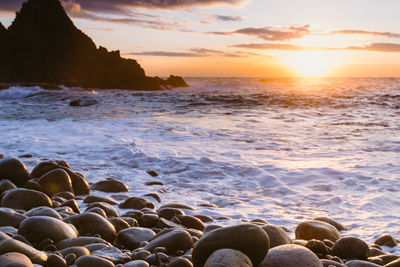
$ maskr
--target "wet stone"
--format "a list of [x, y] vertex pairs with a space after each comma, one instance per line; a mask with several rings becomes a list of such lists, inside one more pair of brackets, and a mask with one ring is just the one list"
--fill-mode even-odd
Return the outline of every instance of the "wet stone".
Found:
[[2, 180], [0, 180], [0, 194], [8, 190], [17, 188], [10, 180], [4, 179]]
[[111, 218], [107, 218], [107, 219], [114, 227], [117, 233], [121, 232], [119, 231], [132, 227], [126, 221], [119, 217], [115, 217]]
[[0, 159], [0, 180], [6, 179], [10, 181], [17, 186], [19, 186], [23, 184], [29, 180], [30, 176], [30, 175], [24, 163], [21, 161], [15, 158], [2, 158], [4, 159]]
[[65, 206], [69, 207], [74, 211], [72, 212], [76, 213], [80, 214], [81, 212], [79, 207], [75, 199], [71, 199], [69, 200], [68, 200], [62, 203], [61, 206]]
[[165, 266], [165, 265], [168, 261], [168, 255], [167, 255], [164, 253], [158, 253], [156, 254], [154, 253], [150, 255], [144, 260], [147, 262], [151, 265], [161, 266]]
[[44, 207], [39, 207], [32, 209], [25, 213], [24, 214], [25, 216], [30, 217], [43, 216], [52, 217], [58, 219], [62, 219], [62, 218], [59, 213], [55, 210], [49, 207], [43, 206]]
[[144, 248], [147, 250], [151, 252], [152, 252], [158, 247], [164, 247], [168, 250], [168, 254], [172, 254], [178, 252], [176, 251], [181, 250], [185, 251], [193, 247], [193, 242], [191, 237], [189, 233], [183, 230], [173, 230], [150, 241], [148, 245]]
[[56, 242], [66, 239], [77, 237], [75, 230], [69, 225], [60, 220], [51, 217], [39, 216], [28, 218], [22, 222], [18, 230], [18, 233], [25, 237], [29, 242], [36, 243], [40, 242], [48, 238]]
[[8, 208], [0, 208], [0, 226], [6, 226], [19, 227], [20, 223], [26, 218], [26, 216], [19, 213], [12, 209]]
[[336, 241], [332, 251], [332, 255], [338, 256], [339, 258], [344, 259], [351, 259], [366, 260], [369, 249], [368, 245], [362, 240], [358, 238], [354, 237], [344, 237]]
[[165, 219], [170, 220], [174, 217], [182, 215], [186, 215], [182, 210], [174, 208], [162, 208], [157, 211], [158, 216]]
[[194, 217], [195, 217], [202, 221], [203, 223], [212, 222], [215, 220], [209, 216], [203, 215], [194, 215]]
[[49, 197], [43, 193], [29, 189], [18, 188], [16, 189], [12, 189], [5, 192], [5, 194], [2, 198], [1, 202], [1, 206], [4, 207], [15, 209], [25, 210], [29, 210], [35, 207], [44, 206], [52, 207], [52, 203]]
[[393, 247], [397, 246], [398, 243], [397, 242], [395, 238], [390, 235], [388, 235], [386, 234], [379, 237], [374, 243], [380, 246], [384, 246]]
[[123, 267], [148, 267], [150, 266], [146, 261], [142, 260], [136, 260], [129, 262], [123, 265]]
[[110, 197], [98, 196], [94, 195], [90, 195], [86, 197], [83, 202], [86, 203], [103, 202], [107, 203], [111, 205], [119, 205], [119, 202], [116, 200]]
[[178, 203], [168, 203], [170, 204], [165, 204], [163, 205], [159, 208], [160, 210], [165, 208], [169, 208], [184, 209], [195, 211], [196, 210], [195, 208], [184, 204]]
[[102, 217], [107, 218], [107, 216], [104, 210], [98, 207], [92, 207], [94, 208], [90, 208], [85, 211], [85, 213], [95, 213], [101, 216]]
[[103, 209], [107, 216], [108, 217], [119, 217], [120, 215], [118, 211], [110, 204], [105, 202], [93, 202], [95, 203], [91, 203], [88, 205], [88, 209], [95, 207], [99, 207], [99, 208]]
[[76, 261], [77, 257], [74, 253], [72, 253], [65, 255], [64, 258], [67, 264], [67, 266], [70, 266], [71, 265]]
[[330, 250], [329, 249], [322, 241], [318, 240], [309, 240], [306, 245], [305, 247], [309, 249], [314, 252], [317, 256], [322, 257], [327, 255], [330, 254]]
[[67, 263], [66, 262], [63, 258], [58, 255], [54, 254], [52, 254], [48, 256], [48, 259], [45, 265], [47, 267], [67, 267]]
[[221, 250], [217, 250], [211, 254], [204, 265], [204, 267], [226, 266], [245, 267], [253, 267], [253, 265], [251, 261], [248, 256], [240, 251], [231, 249], [219, 249]]
[[299, 224], [296, 228], [295, 233], [296, 239], [310, 240], [313, 239], [321, 240], [326, 239], [330, 240], [334, 242], [340, 238], [340, 235], [336, 228], [330, 224], [320, 221], [307, 221]]
[[82, 257], [80, 256], [90, 255], [90, 251], [86, 248], [82, 246], [76, 246], [72, 247], [66, 248], [62, 250], [61, 249], [61, 253], [64, 257], [69, 254], [73, 253], [76, 257], [77, 258]]
[[151, 230], [146, 228], [136, 227], [131, 227], [133, 228], [128, 228], [123, 230], [118, 233], [117, 239], [118, 243], [131, 250], [138, 248], [141, 242], [151, 240], [155, 235], [155, 233]]
[[281, 245], [287, 244], [291, 244], [291, 241], [288, 235], [287, 234], [281, 227], [270, 224], [266, 224], [261, 227], [268, 235], [270, 242], [270, 248], [272, 248]]
[[80, 237], [68, 239], [63, 240], [55, 244], [58, 249], [64, 249], [70, 247], [81, 246], [85, 246], [91, 244], [108, 244], [106, 241], [100, 238], [96, 237], [94, 237], [80, 236]]
[[91, 190], [95, 190], [109, 193], [128, 192], [129, 190], [127, 186], [123, 183], [117, 180], [110, 178], [109, 179], [102, 181], [100, 181], [96, 183], [91, 186]]
[[283, 245], [275, 247], [269, 250], [268, 254], [259, 266], [260, 267], [297, 267], [301, 266], [314, 267], [323, 267], [322, 263], [314, 253], [308, 249], [302, 246], [291, 244], [289, 245]]
[[195, 267], [199, 266], [203, 266], [207, 259], [214, 251], [227, 248], [241, 251], [251, 259], [253, 265], [256, 266], [263, 260], [269, 249], [269, 240], [268, 236], [262, 228], [252, 224], [241, 224], [239, 225], [216, 229], [204, 235], [196, 244], [193, 250], [192, 259], [193, 257], [193, 263]]
[[149, 208], [153, 209], [154, 208], [154, 204], [151, 202], [145, 199], [137, 197], [131, 197], [127, 199], [124, 202], [119, 205], [119, 208], [124, 209], [138, 209]]
[[198, 230], [203, 231], [205, 227], [201, 220], [193, 216], [184, 215], [180, 215], [175, 218], [179, 219], [177, 220], [178, 221], [170, 220], [176, 223], [180, 224], [186, 227], [186, 228], [190, 228]]
[[40, 185], [42, 190], [46, 195], [51, 196], [57, 193], [64, 191], [68, 191], [73, 192], [72, 186], [72, 182], [67, 172], [62, 169], [55, 169], [43, 175], [38, 181]]
[[104, 239], [110, 242], [114, 241], [116, 237], [116, 232], [114, 227], [111, 223], [101, 216], [95, 213], [89, 212], [85, 212], [85, 213], [77, 215], [72, 216], [64, 219], [64, 221], [70, 223], [74, 225], [78, 231], [80, 235], [91, 235], [98, 234]]
[[76, 260], [75, 265], [78, 267], [114, 267], [115, 265], [110, 261], [97, 256], [82, 256]]
[[[5, 267], [33, 267], [32, 263], [28, 257], [23, 254], [15, 252], [10, 252], [2, 255], [0, 255], [0, 266]], [[56, 266], [54, 267], [59, 267], [57, 266]]]
[[106, 247], [99, 250], [94, 251], [91, 255], [100, 257], [108, 260], [114, 263], [114, 264], [123, 263], [130, 261], [131, 259], [129, 256], [121, 252], [118, 248], [112, 247]]
[[74, 199], [75, 197], [73, 193], [68, 191], [63, 191], [59, 192], [53, 195], [55, 197], [61, 197], [67, 200]]
[[157, 222], [158, 222], [159, 216], [156, 214], [143, 214], [138, 221], [139, 225], [143, 227], [151, 228], [155, 226], [156, 226]]
[[102, 249], [109, 246], [109, 245], [98, 243], [92, 243], [94, 244], [90, 244], [83, 246], [86, 248], [90, 251], [91, 254], [94, 251]]
[[42, 264], [47, 260], [47, 255], [44, 253], [20, 241], [9, 238], [10, 239], [5, 239], [1, 241], [0, 242], [0, 254], [2, 254], [10, 252], [17, 252], [23, 254], [29, 258], [33, 263]]
[[318, 218], [314, 218], [314, 220], [325, 222], [332, 225], [333, 226], [339, 231], [344, 231], [348, 229], [345, 226], [338, 222], [330, 218], [326, 217], [316, 217]]

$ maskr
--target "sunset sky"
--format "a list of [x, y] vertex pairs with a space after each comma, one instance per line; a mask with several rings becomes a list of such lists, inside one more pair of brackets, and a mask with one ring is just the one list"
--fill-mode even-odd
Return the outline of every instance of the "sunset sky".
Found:
[[[172, 73], [184, 76], [236, 76], [259, 77], [300, 76], [382, 76], [387, 77], [400, 76], [400, 1], [396, 0], [245, 0], [86, 0], [70, 0], [62, 2], [76, 26], [84, 31], [99, 45], [104, 46], [111, 50], [120, 50], [122, 55], [137, 59], [149, 75], [165, 76]], [[17, 0], [0, 0], [0, 20], [7, 28], [23, 1]]]

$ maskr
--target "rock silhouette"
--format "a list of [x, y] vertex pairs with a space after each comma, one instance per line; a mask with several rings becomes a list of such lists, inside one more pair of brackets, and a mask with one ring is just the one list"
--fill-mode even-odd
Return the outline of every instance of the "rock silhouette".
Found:
[[21, 7], [10, 27], [6, 29], [0, 23], [0, 82], [7, 83], [37, 83], [60, 84], [68, 86], [78, 86], [86, 88], [148, 90], [160, 90], [164, 86], [185, 86], [186, 83], [175, 84], [176, 79], [171, 81], [148, 77], [136, 60], [122, 58], [119, 51], [109, 51], [103, 47], [97, 48], [94, 42], [89, 37], [76, 27], [68, 16], [58, 0], [29, 0]]

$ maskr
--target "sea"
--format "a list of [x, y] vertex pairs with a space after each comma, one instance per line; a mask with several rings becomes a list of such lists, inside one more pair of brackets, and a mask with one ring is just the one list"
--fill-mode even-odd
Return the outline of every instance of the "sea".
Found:
[[[186, 78], [191, 87], [156, 92], [70, 88], [51, 90], [38, 87], [11, 87], [0, 91], [0, 154], [20, 158], [30, 170], [43, 160], [66, 160], [73, 170], [83, 173], [91, 183], [110, 177], [123, 181], [130, 187], [129, 195], [138, 196], [155, 192], [161, 196], [163, 203], [182, 203], [196, 207], [188, 214], [203, 214], [215, 218], [214, 224], [231, 225], [259, 218], [287, 228], [293, 237], [296, 224], [320, 216], [329, 216], [350, 229], [341, 234], [359, 237], [370, 243], [384, 233], [400, 238], [400, 78], [326, 78], [322, 79], [290, 78]], [[87, 106], [74, 107], [69, 105], [72, 100], [79, 100]], [[146, 182], [162, 182], [163, 185], [147, 186]], [[149, 169], [159, 174], [156, 178], [148, 174]], [[399, 254], [398, 246], [393, 252]]]

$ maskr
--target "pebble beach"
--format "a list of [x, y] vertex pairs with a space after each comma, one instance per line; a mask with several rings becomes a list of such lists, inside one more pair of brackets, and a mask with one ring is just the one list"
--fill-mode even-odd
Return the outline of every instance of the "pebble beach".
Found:
[[[400, 265], [400, 256], [385, 251], [398, 245], [398, 240], [390, 235], [383, 235], [369, 245], [360, 238], [346, 235], [347, 227], [331, 218], [320, 217], [298, 223], [294, 231], [294, 238], [290, 238], [291, 230], [281, 226], [272, 224], [261, 218], [231, 226], [214, 224], [214, 218], [196, 212], [196, 208], [177, 201], [173, 203], [164, 203], [157, 191], [141, 196], [131, 196], [127, 185], [117, 180], [110, 178], [89, 185], [84, 176], [71, 168], [67, 162], [62, 160], [42, 162], [29, 172], [23, 162], [14, 158], [2, 158], [0, 162], [0, 191], [1, 195], [0, 222], [0, 266], [91, 267], [135, 266], [146, 267], [151, 266], [198, 267], [227, 266], [247, 267], [258, 266], [262, 267], [297, 266], [313, 267], [330, 266], [343, 266], [364, 267], [383, 266], [394, 267]], [[148, 176], [158, 177], [157, 171], [148, 171]], [[157, 181], [146, 184], [150, 186], [163, 184]]]

